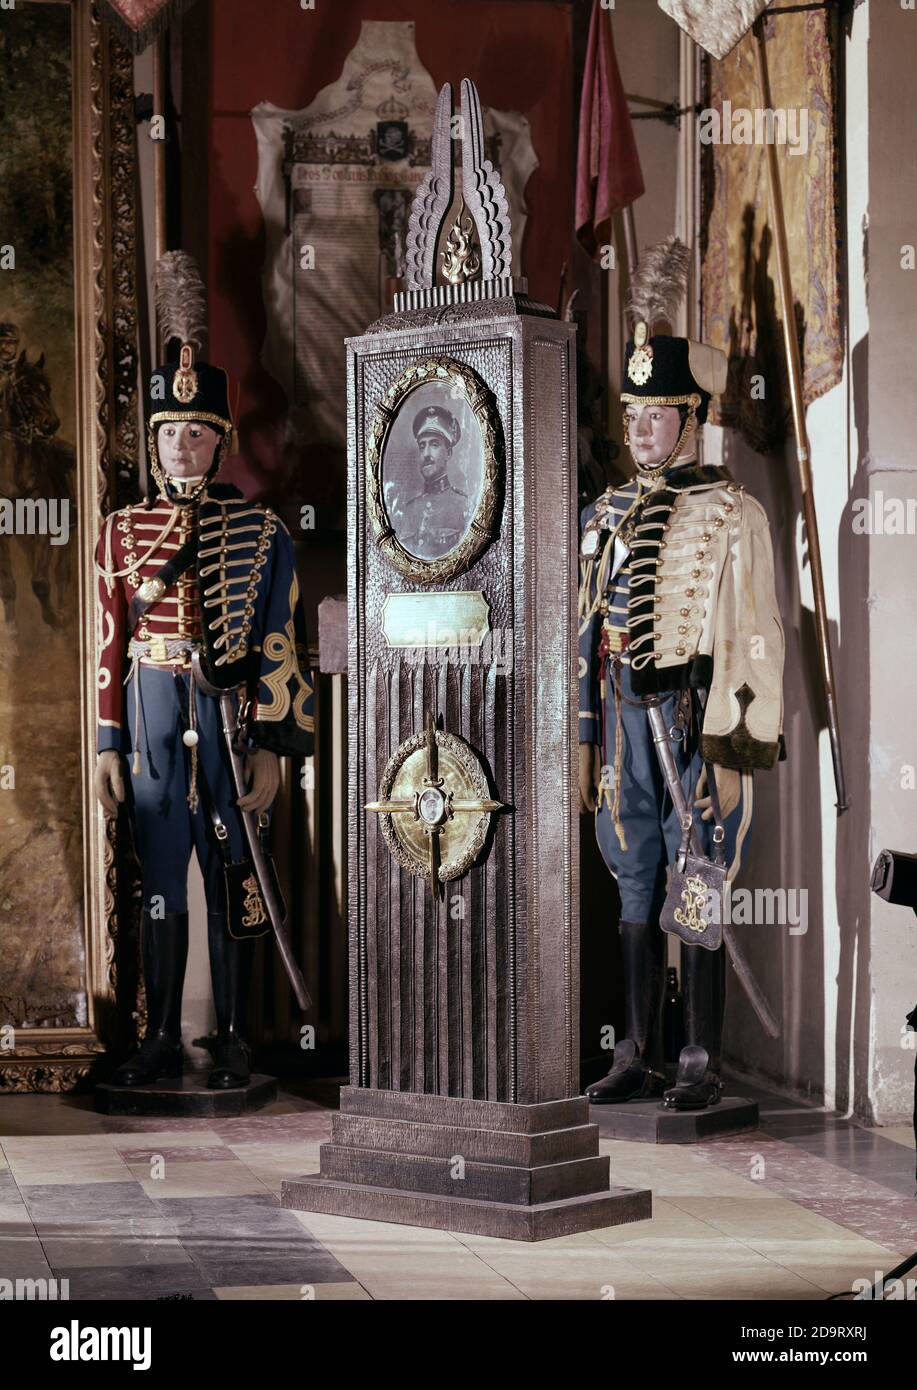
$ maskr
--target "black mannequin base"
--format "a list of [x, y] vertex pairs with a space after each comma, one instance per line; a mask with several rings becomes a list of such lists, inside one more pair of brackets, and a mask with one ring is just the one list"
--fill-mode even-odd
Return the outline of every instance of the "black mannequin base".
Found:
[[601, 1138], [661, 1144], [692, 1144], [717, 1136], [731, 1135], [756, 1129], [759, 1125], [758, 1103], [741, 1096], [725, 1096], [717, 1104], [701, 1110], [679, 1112], [666, 1109], [659, 1099], [589, 1106], [589, 1120], [598, 1125]]
[[146, 1085], [125, 1087], [101, 1082], [95, 1089], [95, 1109], [104, 1114], [130, 1116], [179, 1116], [209, 1118], [214, 1117], [232, 1118], [261, 1109], [277, 1097], [277, 1079], [269, 1076], [253, 1074], [246, 1086], [228, 1089], [208, 1089], [208, 1070], [199, 1072], [186, 1072], [181, 1078], [163, 1078]]

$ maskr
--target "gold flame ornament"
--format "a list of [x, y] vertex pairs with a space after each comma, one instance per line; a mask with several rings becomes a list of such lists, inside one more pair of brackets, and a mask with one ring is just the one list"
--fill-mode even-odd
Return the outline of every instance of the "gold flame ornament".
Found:
[[459, 284], [473, 279], [481, 272], [481, 261], [474, 240], [475, 229], [473, 220], [467, 209], [463, 198], [458, 215], [450, 230], [442, 256], [443, 275], [449, 284]]

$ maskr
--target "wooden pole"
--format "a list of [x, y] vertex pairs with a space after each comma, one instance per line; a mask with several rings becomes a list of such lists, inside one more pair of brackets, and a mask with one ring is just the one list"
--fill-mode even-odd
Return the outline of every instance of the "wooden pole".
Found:
[[[153, 140], [154, 178], [154, 264], [167, 251], [166, 139]], [[164, 118], [166, 101], [165, 90], [165, 67], [168, 55], [168, 30], [156, 39], [152, 52], [153, 75], [153, 118]], [[157, 317], [157, 339], [160, 361], [165, 355]]]
[[[837, 811], [839, 815], [848, 807], [839, 732], [838, 712], [824, 588], [824, 584], [803, 396], [802, 371], [790, 273], [786, 228], [776, 147], [772, 140], [764, 144], [777, 274], [777, 284], [781, 310], [800, 483], [813, 589], [818, 648], [837, 796]], [[772, 109], [763, 15], [753, 25], [758, 84], [763, 109]]]

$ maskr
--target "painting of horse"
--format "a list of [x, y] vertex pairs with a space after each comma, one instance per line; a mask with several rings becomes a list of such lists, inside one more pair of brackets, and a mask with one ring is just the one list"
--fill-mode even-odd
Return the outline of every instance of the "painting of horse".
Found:
[[[75, 527], [76, 505], [74, 481], [75, 451], [72, 445], [57, 437], [61, 422], [52, 405], [50, 381], [46, 373], [44, 353], [31, 363], [24, 348], [9, 371], [0, 370], [0, 497], [15, 503], [21, 500], [45, 500], [66, 503], [69, 527]], [[40, 605], [42, 618], [50, 627], [59, 627], [63, 620], [64, 596], [70, 578], [72, 550], [68, 544], [54, 545], [48, 532], [16, 537], [28, 554], [32, 590]], [[0, 546], [0, 600], [4, 619], [9, 625], [16, 622], [16, 583], [11, 545]]]

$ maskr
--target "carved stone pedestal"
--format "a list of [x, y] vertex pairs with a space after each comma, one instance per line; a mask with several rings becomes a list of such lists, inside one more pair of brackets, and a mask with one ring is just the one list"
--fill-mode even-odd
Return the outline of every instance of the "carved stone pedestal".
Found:
[[342, 1090], [341, 1111], [333, 1116], [332, 1140], [321, 1147], [321, 1173], [282, 1183], [282, 1205], [291, 1208], [516, 1239], [537, 1240], [652, 1217], [650, 1191], [609, 1187], [609, 1158], [598, 1155], [598, 1126], [588, 1121], [588, 1104], [584, 1097], [527, 1105], [470, 1100], [431, 1095], [419, 1096], [352, 1087]]
[[[453, 123], [451, 88], [439, 94], [431, 169], [416, 197], [405, 249], [409, 286], [386, 316], [348, 344], [348, 567], [350, 1079], [319, 1174], [283, 1184], [285, 1206], [529, 1240], [650, 1217], [650, 1193], [609, 1188], [609, 1168], [579, 1089], [578, 805], [574, 804], [577, 758], [577, 515], [574, 328], [528, 297], [526, 282], [515, 274], [505, 192], [486, 154], [478, 93], [465, 81], [460, 125]], [[453, 137], [462, 130], [462, 204], [453, 224]]]

